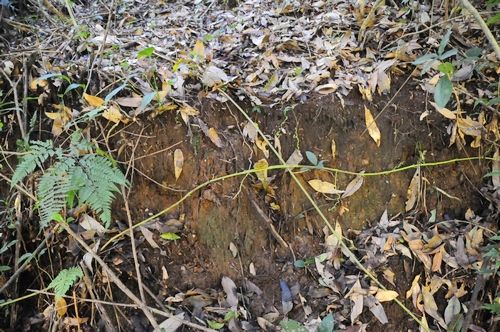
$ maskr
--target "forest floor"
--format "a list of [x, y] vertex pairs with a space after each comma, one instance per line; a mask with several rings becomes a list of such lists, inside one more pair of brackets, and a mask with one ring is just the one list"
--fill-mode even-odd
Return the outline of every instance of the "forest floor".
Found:
[[[82, 2], [2, 2], [0, 32], [0, 331], [193, 331], [497, 331], [500, 309], [499, 284], [500, 157], [498, 57], [477, 20], [454, 1], [419, 1], [134, 1]], [[494, 35], [498, 35], [498, 0], [475, 7]]]

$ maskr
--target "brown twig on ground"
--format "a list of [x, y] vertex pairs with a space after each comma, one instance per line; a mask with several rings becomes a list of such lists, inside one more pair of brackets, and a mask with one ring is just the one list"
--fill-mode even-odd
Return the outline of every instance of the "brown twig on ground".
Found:
[[[96, 301], [95, 304], [104, 322], [106, 331], [109, 332], [115, 332], [117, 331], [112, 322], [106, 310], [102, 304], [102, 303]], [[96, 300], [96, 296], [94, 293], [94, 288], [92, 283], [88, 275], [88, 271], [86, 266], [83, 262], [83, 261], [79, 263], [84, 273], [83, 280], [85, 285], [89, 293], [91, 298], [94, 300]]]
[[61, 227], [79, 243], [93, 258], [101, 267], [106, 273], [111, 281], [135, 303], [143, 312], [155, 330], [159, 330], [158, 324], [151, 311], [149, 307], [144, 303], [128, 288], [99, 256], [84, 242], [82, 238], [71, 229], [68, 225], [64, 223], [60, 223]]
[[[13, 186], [19, 191], [34, 201], [37, 201], [37, 199], [30, 193], [20, 186], [16, 184], [16, 185]], [[7, 182], [10, 183], [12, 183], [11, 179], [4, 175], [5, 174], [0, 173], [0, 178], [1, 178]]]
[[[159, 310], [151, 307], [146, 307], [150, 310], [156, 314], [167, 318], [171, 318], [176, 320], [187, 326], [201, 331], [210, 332], [216, 332], [216, 330], [209, 328], [203, 326], [198, 324], [187, 321], [176, 316], [170, 313]], [[126, 303], [121, 303], [90, 299], [82, 298], [78, 298], [76, 299], [82, 302], [93, 303], [99, 303], [105, 305], [125, 307], [132, 308], [138, 308], [138, 305], [134, 304]], [[37, 290], [29, 289], [27, 290], [33, 292], [36, 294], [42, 294], [46, 295], [55, 296], [55, 293], [42, 290], [43, 291]], [[62, 298], [73, 299], [72, 296], [63, 295]]]
[[278, 243], [285, 248], [289, 248], [288, 244], [286, 242], [279, 234], [276, 230], [271, 220], [263, 211], [256, 202], [252, 199], [251, 202], [261, 218], [265, 221], [271, 232], [271, 233]]
[[[474, 287], [469, 304], [467, 313], [464, 320], [461, 331], [463, 332], [467, 332], [471, 324], [472, 324], [474, 312], [478, 309], [480, 304], [478, 298], [479, 292], [484, 288], [486, 281], [485, 275], [481, 273], [479, 274]], [[489, 257], [486, 257], [483, 262], [483, 266], [489, 266]]]

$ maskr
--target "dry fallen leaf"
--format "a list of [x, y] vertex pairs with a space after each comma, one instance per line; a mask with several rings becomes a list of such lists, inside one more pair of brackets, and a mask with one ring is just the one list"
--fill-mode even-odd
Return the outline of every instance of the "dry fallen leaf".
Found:
[[214, 128], [209, 128], [207, 134], [208, 137], [217, 147], [221, 148], [224, 146], [220, 137], [218, 134], [217, 130]]
[[318, 179], [308, 180], [309, 185], [316, 191], [320, 193], [329, 194], [340, 194], [345, 193], [343, 192], [345, 191], [336, 189], [335, 185], [329, 182], [323, 181]]
[[126, 107], [137, 108], [141, 105], [142, 99], [142, 97], [137, 96], [135, 97], [125, 97], [117, 98], [116, 101], [120, 106]]
[[[348, 197], [354, 194], [356, 191], [360, 189], [364, 181], [364, 177], [362, 175], [358, 175], [348, 184], [345, 190], [345, 191], [341, 197], [344, 198]], [[363, 173], [364, 173], [364, 171], [360, 172]]]
[[381, 134], [379, 128], [378, 128], [376, 123], [370, 110], [365, 106], [365, 121], [367, 129], [369, 134], [375, 142], [378, 147], [380, 146], [381, 140]]
[[105, 100], [99, 97], [90, 95], [86, 93], [82, 93], [84, 98], [90, 106], [95, 107], [99, 107], [103, 105]]
[[205, 57], [205, 48], [202, 40], [197, 40], [194, 47], [192, 52], [193, 54], [201, 59], [204, 59]]
[[67, 312], [67, 305], [66, 301], [63, 297], [59, 296], [55, 296], [55, 308], [57, 313], [59, 317], [63, 317]]
[[335, 160], [336, 152], [336, 143], [334, 139], [335, 138], [332, 138], [331, 143], [332, 160], [333, 161]]
[[439, 314], [437, 305], [430, 291], [430, 286], [424, 286], [422, 290], [422, 295], [424, 307], [425, 312], [435, 319], [442, 327], [446, 329], [446, 324], [442, 317]]
[[256, 170], [255, 174], [264, 187], [264, 189], [266, 189], [268, 185], [268, 179], [267, 175], [268, 163], [266, 159], [261, 159], [254, 164], [254, 170]]
[[405, 208], [406, 212], [410, 211], [415, 205], [416, 204], [420, 189], [420, 181], [421, 183], [420, 174], [420, 167], [418, 167], [413, 177], [407, 190], [407, 200], [405, 206]]
[[376, 294], [375, 296], [377, 300], [378, 300], [381, 302], [386, 302], [391, 301], [398, 297], [398, 293], [394, 291], [388, 290], [383, 290], [379, 289]]
[[238, 299], [237, 294], [236, 292], [237, 288], [233, 280], [228, 277], [224, 276], [221, 282], [223, 289], [226, 294], [226, 300], [230, 307], [236, 309], [236, 308], [238, 304]]
[[114, 123], [118, 123], [123, 120], [123, 115], [119, 109], [119, 108], [113, 105], [112, 105], [106, 109], [103, 113], [102, 116], [109, 121], [113, 122]]
[[183, 153], [181, 149], [176, 149], [174, 152], [174, 171], [176, 180], [179, 178], [182, 172], [184, 162], [184, 158]]

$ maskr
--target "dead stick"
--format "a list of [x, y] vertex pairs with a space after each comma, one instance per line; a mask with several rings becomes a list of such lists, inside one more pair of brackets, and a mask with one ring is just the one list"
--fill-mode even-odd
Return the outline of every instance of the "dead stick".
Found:
[[494, 51], [498, 60], [500, 61], [500, 48], [496, 39], [489, 28], [487, 24], [486, 24], [477, 10], [468, 0], [461, 0], [461, 2], [464, 8], [471, 13], [474, 18], [481, 28], [483, 32], [488, 40]]
[[142, 310], [154, 328], [155, 331], [159, 331], [160, 329], [156, 320], [152, 314], [150, 309], [124, 284], [108, 266], [86, 243], [82, 240], [80, 236], [73, 231], [66, 223], [60, 223], [61, 227], [65, 230], [91, 255], [106, 273], [112, 282], [113, 281], [138, 307], [138, 308]]
[[257, 211], [261, 218], [265, 221], [271, 232], [271, 233], [278, 243], [285, 248], [289, 248], [288, 244], [283, 239], [276, 230], [271, 220], [263, 211], [259, 206], [254, 200], [251, 200], [252, 204]]

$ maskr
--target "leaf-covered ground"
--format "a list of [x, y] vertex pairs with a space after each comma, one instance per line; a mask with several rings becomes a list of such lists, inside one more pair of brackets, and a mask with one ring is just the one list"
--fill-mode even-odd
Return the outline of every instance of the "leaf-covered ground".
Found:
[[[460, 1], [117, 1], [105, 2], [1, 1], [0, 42], [0, 177], [0, 328], [31, 330], [87, 330], [126, 331], [173, 330], [362, 331], [496, 331], [499, 311], [498, 287], [500, 186], [498, 54], [479, 23]], [[498, 35], [498, 0], [473, 3], [493, 35]]]

